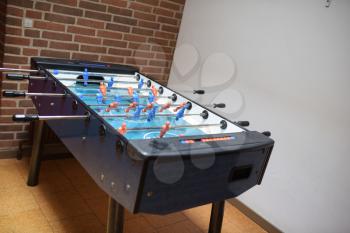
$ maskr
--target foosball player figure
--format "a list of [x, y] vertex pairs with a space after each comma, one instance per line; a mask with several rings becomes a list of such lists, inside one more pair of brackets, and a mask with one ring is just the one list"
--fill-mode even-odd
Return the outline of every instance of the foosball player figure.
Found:
[[142, 111], [142, 107], [141, 106], [137, 106], [136, 110], [135, 111], [133, 116], [135, 120], [140, 118], [141, 113]]
[[114, 78], [112, 76], [109, 82], [108, 80], [107, 87], [107, 89], [110, 90], [113, 86], [114, 82]]
[[176, 116], [175, 120], [178, 121], [180, 119], [184, 117], [185, 109], [186, 111], [186, 106], [185, 106], [179, 111], [178, 112], [176, 115]]
[[159, 112], [163, 112], [165, 110], [170, 108], [171, 106], [171, 102], [169, 102], [165, 104], [160, 108]]
[[170, 130], [170, 123], [168, 120], [165, 124], [164, 126], [163, 124], [161, 131], [160, 132], [160, 136], [158, 137], [163, 138], [166, 133]]
[[155, 97], [151, 91], [150, 90], [148, 97], [148, 99], [149, 103], [153, 103], [155, 99]]
[[130, 104], [125, 110], [126, 114], [127, 113], [132, 109], [135, 109], [137, 106], [138, 105], [137, 102], [134, 102]]
[[140, 79], [138, 83], [138, 89], [141, 89], [143, 87], [144, 81], [143, 79]]
[[156, 97], [158, 93], [158, 92], [154, 85], [153, 86], [152, 84], [151, 89], [153, 96], [155, 96]]
[[119, 133], [123, 135], [127, 132], [127, 126], [125, 122], [123, 123], [122, 124], [122, 125], [118, 130]]
[[107, 90], [106, 85], [102, 82], [101, 81], [99, 88], [99, 89], [101, 93], [104, 97], [107, 95]]
[[146, 106], [142, 111], [142, 112], [146, 112], [147, 110], [151, 110], [153, 108], [154, 104], [152, 103], [147, 104]]
[[102, 93], [98, 92], [100, 93], [96, 94], [96, 99], [98, 104], [102, 104], [104, 102], [104, 98]]
[[113, 109], [117, 109], [119, 104], [118, 102], [114, 102], [110, 104], [109, 104], [105, 111], [108, 112], [109, 112]]
[[133, 88], [134, 87], [128, 87], [128, 92], [129, 96], [133, 96], [134, 91]]
[[174, 112], [176, 112], [182, 108], [186, 106], [185, 105], [188, 103], [186, 102], [182, 102], [184, 103], [180, 103], [174, 110]]
[[87, 68], [85, 68], [83, 74], [83, 76], [84, 84], [82, 85], [87, 86], [88, 84], [88, 82], [89, 76]]

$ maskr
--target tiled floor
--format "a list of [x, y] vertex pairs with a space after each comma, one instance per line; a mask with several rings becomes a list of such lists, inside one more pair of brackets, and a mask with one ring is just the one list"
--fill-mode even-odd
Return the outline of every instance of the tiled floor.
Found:
[[[90, 178], [74, 159], [69, 159], [43, 162], [42, 165], [39, 185], [35, 187], [29, 187], [25, 185], [28, 168], [28, 158], [21, 161], [13, 159], [0, 160], [0, 233], [101, 233], [105, 231], [107, 208], [107, 197]], [[165, 216], [158, 216], [142, 214], [134, 215], [126, 214], [125, 233], [198, 233], [207, 231], [210, 213], [210, 206], [208, 205]], [[222, 233], [252, 233], [265, 231], [229, 204], [226, 204]]]

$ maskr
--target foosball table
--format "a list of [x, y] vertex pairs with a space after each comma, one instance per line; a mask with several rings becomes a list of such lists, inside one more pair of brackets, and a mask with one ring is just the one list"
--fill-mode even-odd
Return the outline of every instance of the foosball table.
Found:
[[[102, 190], [109, 195], [109, 205], [107, 227], [107, 232], [123, 233], [124, 208], [133, 213], [167, 214], [206, 204], [213, 203], [209, 228], [209, 233], [220, 233], [222, 224], [225, 200], [239, 195], [256, 185], [261, 184], [274, 144], [269, 132], [247, 131], [248, 121], [233, 122], [216, 113], [212, 110], [199, 104], [143, 75], [135, 67], [101, 63], [40, 58], [32, 58], [32, 68], [28, 70], [0, 68], [0, 71], [8, 72], [7, 78], [14, 80], [29, 80], [28, 92], [5, 90], [2, 96], [9, 97], [30, 96], [38, 112], [38, 115], [14, 115], [13, 120], [19, 122], [35, 121], [35, 129], [28, 183], [31, 186], [37, 185], [40, 168], [40, 152], [41, 134], [44, 121], [48, 125]], [[195, 90], [194, 93], [204, 94], [204, 90]]]

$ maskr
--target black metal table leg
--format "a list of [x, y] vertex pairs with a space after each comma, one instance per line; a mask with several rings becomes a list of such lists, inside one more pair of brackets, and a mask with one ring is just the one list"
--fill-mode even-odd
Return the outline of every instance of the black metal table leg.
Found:
[[19, 148], [16, 155], [17, 160], [21, 160], [23, 157], [23, 142], [20, 142], [19, 144]]
[[224, 212], [225, 201], [221, 201], [217, 202], [213, 202], [212, 204], [212, 207], [210, 221], [208, 233], [220, 233], [221, 231]]
[[38, 184], [38, 180], [39, 176], [41, 159], [40, 157], [41, 153], [42, 141], [42, 135], [44, 123], [44, 121], [36, 121], [34, 124], [34, 129], [33, 144], [31, 157], [28, 177], [27, 184], [29, 186], [34, 186]]
[[124, 207], [117, 202], [111, 197], [109, 197], [108, 210], [107, 229], [107, 233], [123, 233], [124, 221]]

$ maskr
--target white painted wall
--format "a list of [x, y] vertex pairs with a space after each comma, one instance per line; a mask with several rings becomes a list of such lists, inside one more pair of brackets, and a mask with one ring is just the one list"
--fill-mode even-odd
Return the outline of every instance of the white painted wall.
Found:
[[[209, 103], [218, 96], [231, 106], [223, 112], [233, 120], [250, 120], [252, 130], [271, 130], [276, 145], [266, 172], [262, 185], [254, 188], [241, 196], [240, 200], [285, 232], [350, 233], [350, 63], [350, 0], [333, 0], [330, 8], [325, 7], [326, 0], [187, 0], [178, 41], [178, 47], [169, 83], [170, 87], [182, 91], [205, 85], [208, 81], [201, 84], [201, 80], [211, 76], [210, 86], [227, 82], [218, 88], [205, 88], [211, 92], [201, 98], [195, 98], [203, 104]], [[220, 71], [204, 65], [209, 56], [219, 52], [231, 57], [234, 62], [232, 77], [224, 77], [230, 74], [230, 63], [223, 54], [217, 55], [216, 59], [225, 62], [227, 67], [219, 62], [215, 65], [226, 70]], [[233, 110], [242, 105], [241, 113], [233, 114]], [[182, 50], [183, 43], [193, 45], [197, 52], [188, 45]], [[219, 96], [224, 91], [224, 97]]]

